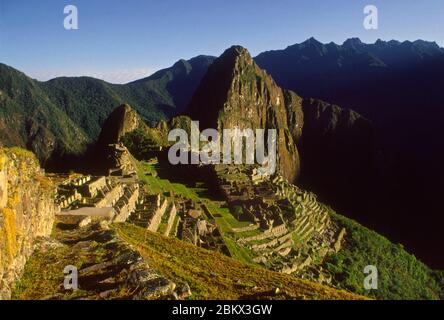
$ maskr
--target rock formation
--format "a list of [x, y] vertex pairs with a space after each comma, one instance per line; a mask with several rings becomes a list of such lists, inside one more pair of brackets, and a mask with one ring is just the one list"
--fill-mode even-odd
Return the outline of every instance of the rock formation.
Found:
[[[97, 170], [104, 174], [130, 175], [136, 173], [136, 166], [132, 156], [125, 146], [121, 143], [121, 139], [127, 134], [136, 130], [147, 131], [149, 128], [134, 109], [127, 104], [123, 104], [115, 109], [107, 119], [104, 124], [98, 140], [93, 151], [91, 162], [101, 166]], [[93, 160], [98, 158], [102, 161]]]
[[103, 125], [98, 141], [98, 145], [105, 146], [111, 144], [119, 143], [121, 138], [126, 134], [137, 129], [146, 129], [147, 125], [143, 121], [135, 110], [131, 108], [128, 104], [123, 104], [118, 107], [112, 112]]
[[[288, 181], [295, 181], [300, 171], [299, 156], [294, 139], [300, 136], [299, 130], [302, 126], [302, 117], [300, 101], [297, 96], [278, 87], [271, 77], [258, 67], [246, 49], [239, 46], [233, 46], [222, 54], [210, 67], [190, 103], [187, 113], [193, 120], [200, 120], [200, 129], [209, 128], [215, 128], [219, 130], [228, 129], [277, 129], [277, 137], [278, 169]], [[292, 121], [291, 126], [288, 120]]]
[[10, 297], [12, 287], [21, 274], [27, 259], [33, 253], [36, 237], [47, 236], [51, 233], [55, 212], [54, 197], [55, 189], [51, 181], [45, 175], [40, 167], [36, 158], [32, 153], [18, 148], [11, 149], [0, 149], [0, 299], [6, 299]]

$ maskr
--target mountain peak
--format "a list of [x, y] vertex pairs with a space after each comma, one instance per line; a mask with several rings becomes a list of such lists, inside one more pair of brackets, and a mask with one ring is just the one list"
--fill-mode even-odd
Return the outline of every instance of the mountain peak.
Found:
[[196, 64], [196, 63], [208, 65], [212, 63], [216, 58], [216, 57], [208, 55], [199, 55], [197, 56], [192, 58], [187, 61], [192, 65]]
[[360, 39], [355, 37], [356, 38], [350, 38], [344, 41], [343, 46], [347, 48], [355, 48], [364, 44]]
[[239, 54], [241, 54], [247, 52], [248, 54], [248, 50], [242, 46], [240, 45], [234, 45], [224, 51], [227, 52], [231, 52], [229, 51], [235, 52]]
[[188, 60], [183, 59], [179, 59], [173, 66], [172, 69], [174, 73], [179, 74], [183, 73], [187, 74], [192, 71], [192, 67]]
[[303, 42], [302, 44], [320, 45], [324, 45], [322, 43], [313, 37], [310, 37], [310, 38]]
[[312, 37], [298, 45], [294, 46], [296, 50], [301, 50], [305, 54], [310, 55], [314, 54], [318, 56], [323, 56], [327, 50], [323, 43], [317, 40], [313, 37]]
[[245, 48], [239, 45], [235, 45], [225, 50], [225, 51], [220, 57], [220, 59], [224, 60], [225, 59], [232, 59], [236, 60], [240, 58], [248, 60], [253, 60], [248, 50]]
[[201, 121], [201, 125], [207, 127], [214, 127], [217, 122], [217, 114], [218, 110], [222, 109], [228, 94], [233, 84], [234, 79], [244, 73], [250, 65], [253, 69], [255, 64], [248, 50], [241, 46], [235, 45], [225, 50], [222, 55], [213, 62], [201, 82], [191, 101], [187, 111], [189, 116], [193, 118]]
[[118, 143], [125, 134], [130, 132], [138, 128], [145, 127], [145, 124], [138, 114], [130, 105], [126, 104], [122, 104], [115, 109], [109, 116], [102, 126], [102, 130], [99, 137], [98, 144], [102, 146]]
[[189, 62], [184, 59], [180, 59], [175, 63], [174, 63], [173, 67], [176, 67], [185, 65]]
[[122, 104], [116, 108], [113, 112], [113, 113], [116, 112], [122, 112], [126, 113], [129, 112], [134, 111], [132, 107], [129, 104], [125, 103], [123, 104]]
[[421, 49], [426, 50], [430, 50], [434, 51], [438, 50], [438, 51], [442, 52], [442, 50], [438, 44], [434, 41], [433, 42], [429, 41], [421, 40], [417, 40], [413, 42], [413, 45]]
[[185, 59], [181, 59], [177, 61], [173, 66], [173, 68], [185, 68], [189, 67], [190, 63], [186, 60]]
[[[402, 43], [396, 40], [392, 40], [386, 41], [379, 39], [378, 38], [374, 44], [376, 46], [382, 47], [380, 46], [388, 47], [392, 47], [397, 46], [401, 44]], [[404, 41], [403, 43], [408, 43], [408, 41]]]
[[[273, 79], [255, 63], [247, 49], [240, 46], [233, 46], [225, 51], [210, 67], [195, 93], [188, 108], [187, 113], [192, 119], [200, 121], [200, 128], [233, 129], [277, 129], [277, 148], [279, 156], [277, 170], [290, 181], [294, 181], [299, 172], [299, 160], [292, 134], [298, 135], [298, 128], [302, 128], [302, 120], [299, 116], [301, 108], [299, 104], [299, 99], [296, 94], [287, 92], [277, 86]], [[291, 124], [287, 117], [287, 107], [291, 110]]]

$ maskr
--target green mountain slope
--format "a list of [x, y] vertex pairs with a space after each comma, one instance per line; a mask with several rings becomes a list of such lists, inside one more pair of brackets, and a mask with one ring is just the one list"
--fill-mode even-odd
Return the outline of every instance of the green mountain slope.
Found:
[[[201, 127], [273, 128], [276, 124], [292, 133], [291, 137], [283, 147], [278, 145], [281, 161], [285, 159], [285, 146], [297, 144], [298, 158], [288, 158], [301, 167], [301, 179], [288, 180], [304, 187], [309, 179], [321, 181], [317, 184], [331, 191], [343, 185], [349, 187], [345, 193], [336, 193], [337, 197], [342, 197], [348, 204], [355, 203], [365, 208], [370, 205], [354, 193], [375, 195], [382, 186], [378, 185], [378, 163], [376, 158], [378, 147], [374, 141], [372, 123], [355, 112], [317, 100], [300, 98], [293, 92], [283, 90], [275, 84], [271, 77], [258, 67], [249, 56], [247, 51], [240, 47], [232, 47], [214, 62], [203, 79], [192, 100], [187, 111], [192, 119], [201, 121]], [[433, 271], [402, 248], [378, 234], [342, 217], [338, 217], [334, 214], [329, 214], [338, 226], [346, 230], [346, 246], [327, 261], [320, 261], [315, 267], [319, 273], [326, 268], [335, 276], [337, 285], [360, 294], [366, 294], [383, 299], [438, 299], [441, 294], [440, 284], [436, 281]], [[375, 265], [380, 271], [380, 289], [374, 292], [365, 291], [363, 285], [365, 276], [364, 269], [368, 265]], [[302, 227], [296, 230], [310, 230], [310, 226], [297, 221], [304, 219], [296, 217], [296, 222]], [[310, 251], [310, 259], [317, 261], [317, 257], [314, 251]], [[280, 162], [279, 167], [285, 169], [292, 168]], [[371, 226], [371, 217], [367, 217], [367, 225]], [[231, 191], [230, 182], [223, 186]], [[246, 193], [252, 189], [247, 188], [241, 192]], [[308, 203], [304, 211], [311, 210]], [[266, 209], [261, 208], [261, 214], [265, 214]], [[376, 214], [380, 208], [373, 208]], [[247, 185], [245, 181], [238, 185]], [[280, 172], [285, 177], [285, 170]], [[359, 188], [362, 183], [367, 186]], [[236, 182], [242, 179], [237, 176]]]
[[[318, 282], [320, 278], [304, 277], [311, 272], [315, 274], [323, 273], [332, 276], [331, 285], [358, 294], [382, 300], [403, 299], [441, 299], [444, 295], [442, 273], [434, 271], [410, 253], [400, 244], [395, 243], [375, 232], [346, 217], [337, 213], [320, 202], [316, 202], [316, 207], [325, 209], [333, 224], [338, 225], [338, 230], [345, 230], [343, 237], [337, 252], [330, 252], [324, 258], [319, 255], [320, 251], [308, 250], [312, 261], [311, 265], [304, 271], [291, 274], [296, 278], [302, 278]], [[243, 234], [233, 233], [233, 227], [245, 227], [248, 222], [238, 220], [231, 209], [219, 207], [205, 196], [214, 192], [209, 184], [201, 181], [196, 171], [192, 174], [195, 178], [194, 182], [199, 182], [199, 188], [192, 187], [191, 179], [185, 179], [191, 170], [189, 166], [181, 170], [177, 169], [173, 172], [170, 166], [160, 163], [156, 165], [141, 163], [139, 170], [139, 178], [146, 184], [148, 189], [156, 193], [170, 193], [184, 196], [196, 202], [200, 201], [207, 204], [215, 214], [214, 216], [226, 243], [233, 258], [239, 261], [252, 264], [251, 249], [242, 245], [237, 241]], [[374, 265], [378, 271], [378, 290], [366, 290], [364, 286], [365, 277], [364, 268], [369, 265]], [[303, 245], [299, 248], [310, 247], [310, 243], [305, 239]], [[143, 232], [136, 229], [135, 233], [140, 240]], [[246, 237], [259, 233], [252, 232], [246, 232]], [[153, 250], [153, 245], [149, 246], [146, 250]], [[122, 224], [121, 228], [128, 228]], [[268, 268], [271, 266], [262, 266]]]
[[[340, 287], [359, 294], [367, 295], [379, 299], [388, 299], [392, 300], [443, 299], [444, 295], [444, 281], [439, 277], [440, 273], [433, 271], [413, 255], [408, 253], [401, 244], [396, 244], [375, 232], [364, 227], [352, 220], [331, 211], [331, 216], [336, 223], [347, 230], [345, 241], [341, 250], [327, 259], [324, 266], [335, 275], [335, 281]], [[364, 276], [363, 271], [367, 265], [375, 265], [378, 270], [378, 289], [369, 291], [363, 287]]]
[[22, 73], [5, 65], [0, 64], [0, 144], [8, 146], [20, 146], [34, 151], [40, 160], [44, 162], [54, 153], [71, 153], [76, 154], [84, 150], [89, 139], [83, 130], [60, 109], [48, 96], [46, 92], [39, 82], [31, 79]]
[[87, 145], [96, 141], [104, 122], [116, 106], [126, 103], [131, 104], [144, 120], [150, 123], [169, 118], [182, 112], [186, 106], [213, 58], [205, 56], [199, 56], [188, 61], [182, 59], [170, 68], [161, 70], [147, 78], [123, 85], [110, 84], [104, 81], [88, 77], [68, 78], [58, 78], [45, 82], [39, 82], [8, 66], [0, 63], [0, 130], [1, 134], [0, 143], [7, 146], [20, 146], [34, 151], [43, 164], [52, 157], [58, 157], [64, 154], [78, 154], [84, 151]]

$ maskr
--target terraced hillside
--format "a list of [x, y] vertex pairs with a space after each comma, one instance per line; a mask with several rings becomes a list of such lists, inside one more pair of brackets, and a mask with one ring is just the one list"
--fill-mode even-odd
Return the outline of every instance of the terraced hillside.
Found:
[[[441, 281], [438, 274], [404, 250], [403, 246], [395, 244], [378, 234], [336, 213], [330, 208], [318, 201], [315, 195], [287, 182], [279, 176], [268, 179], [253, 174], [255, 168], [243, 168], [238, 166], [233, 172], [222, 166], [217, 170], [218, 184], [225, 195], [217, 196], [213, 186], [209, 186], [207, 182], [200, 182], [197, 174], [192, 183], [185, 183], [176, 169], [173, 173], [168, 166], [161, 162], [157, 164], [142, 162], [138, 178], [144, 181], [147, 189], [157, 193], [168, 194], [190, 199], [202, 213], [201, 219], [214, 223], [219, 231], [227, 251], [218, 250], [241, 262], [288, 274], [296, 278], [306, 279], [380, 299], [438, 299], [442, 296]], [[363, 284], [365, 276], [363, 269], [371, 263], [378, 267], [380, 279], [380, 286], [378, 290], [370, 291], [364, 289]], [[179, 208], [177, 217], [183, 216]], [[180, 239], [180, 232], [175, 235]]]
[[[247, 227], [249, 223], [236, 220], [231, 213], [225, 202], [211, 194], [206, 183], [197, 181], [188, 183], [169, 173], [169, 166], [152, 159], [150, 162], [139, 162], [138, 177], [144, 185], [143, 191], [148, 195], [144, 210], [137, 211], [129, 217], [129, 222], [141, 227], [163, 234], [169, 229], [169, 236], [184, 240], [206, 248], [216, 250], [249, 264], [254, 264], [251, 251], [237, 244], [231, 233], [232, 229]], [[175, 217], [171, 218], [171, 209], [174, 205]], [[153, 218], [158, 219], [153, 229]], [[160, 216], [156, 218], [156, 210]]]
[[151, 266], [176, 283], [187, 282], [193, 293], [192, 299], [249, 299], [253, 298], [290, 299], [361, 299], [362, 297], [307, 281], [297, 279], [287, 275], [247, 265], [219, 253], [202, 249], [190, 244], [171, 238], [166, 238], [158, 234], [147, 231], [139, 227], [127, 223], [114, 225], [114, 228], [120, 237], [135, 247]]
[[[53, 200], [58, 211], [52, 236], [40, 240], [25, 267], [24, 275], [16, 285], [12, 296], [18, 299], [141, 299], [190, 298], [189, 286], [195, 299], [231, 298], [312, 299], [349, 298], [330, 288], [343, 289], [359, 294], [382, 299], [442, 299], [442, 278], [402, 248], [379, 235], [339, 215], [316, 200], [314, 195], [288, 183], [278, 175], [271, 179], [257, 175], [257, 170], [252, 166], [238, 167], [233, 170], [223, 166], [213, 171], [216, 184], [210, 184], [212, 167], [189, 167], [172, 169], [169, 164], [154, 160], [138, 163], [138, 176], [93, 177], [74, 174], [48, 176], [59, 188]], [[63, 289], [63, 267], [74, 264], [79, 270], [82, 284], [79, 292], [68, 292]], [[364, 275], [363, 268], [370, 264], [377, 266], [380, 278], [378, 290], [366, 291], [363, 287]], [[180, 172], [194, 176], [193, 181], [180, 176]], [[220, 196], [215, 190], [216, 185], [222, 190]], [[330, 284], [328, 289], [320, 284]], [[203, 176], [196, 173], [203, 170]]]
[[[13, 299], [94, 300], [135, 299], [274, 299], [362, 299], [365, 297], [356, 295], [246, 264], [216, 252], [203, 249], [191, 244], [155, 233], [128, 223], [119, 223], [110, 225], [106, 219], [97, 218], [88, 226], [79, 225], [82, 217], [64, 217], [57, 219], [51, 237], [42, 239], [38, 243], [35, 251], [26, 264], [23, 276], [17, 283], [13, 292]], [[64, 288], [65, 267], [69, 265], [77, 267], [79, 274], [79, 290], [68, 290]]]
[[247, 227], [231, 229], [237, 243], [250, 251], [253, 256], [253, 261], [270, 269], [323, 283], [331, 283], [332, 277], [328, 272], [324, 272], [319, 265], [327, 255], [340, 250], [344, 232], [337, 225], [332, 222], [326, 209], [317, 201], [316, 196], [297, 187], [287, 182], [279, 174], [271, 178], [264, 176], [260, 176], [256, 167], [251, 165], [240, 166], [218, 165], [214, 167], [220, 187], [232, 212], [234, 212], [237, 220], [250, 223]]

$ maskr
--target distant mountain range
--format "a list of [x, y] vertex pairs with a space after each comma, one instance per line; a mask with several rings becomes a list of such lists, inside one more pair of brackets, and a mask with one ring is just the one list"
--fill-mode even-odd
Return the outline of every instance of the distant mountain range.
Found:
[[[392, 108], [405, 107], [398, 105], [406, 93], [405, 89], [414, 86], [416, 90], [409, 92], [409, 99], [405, 99], [408, 106], [425, 101], [419, 97], [426, 93], [435, 96], [440, 92], [434, 88], [443, 80], [440, 74], [443, 70], [444, 50], [435, 43], [418, 40], [414, 42], [383, 41], [379, 40], [372, 44], [365, 44], [356, 38], [348, 39], [341, 46], [334, 43], [324, 44], [312, 38], [302, 43], [290, 46], [283, 50], [269, 51], [259, 54], [255, 59], [259, 66], [271, 74], [277, 83], [281, 86], [295, 91], [305, 97], [314, 97], [351, 108], [369, 118], [377, 117], [386, 105]], [[381, 100], [385, 101], [383, 106], [375, 107], [375, 103], [380, 104]]]
[[167, 119], [182, 112], [185, 108], [201, 79], [214, 58], [205, 56], [199, 56], [188, 61], [180, 60], [170, 68], [159, 71], [149, 77], [124, 85], [111, 84], [101, 80], [87, 77], [70, 78], [66, 77], [58, 78], [45, 82], [39, 82], [8, 66], [0, 63], [0, 129], [1, 143], [5, 145], [17, 145], [33, 150], [44, 164], [53, 162], [65, 154], [80, 154], [97, 139], [104, 121], [115, 107], [123, 103], [130, 103], [146, 121], [152, 124], [162, 119]]
[[[0, 120], [0, 132], [3, 136], [2, 143], [25, 146], [35, 151], [41, 160], [46, 161], [54, 154], [79, 153], [89, 144], [95, 141], [106, 118], [116, 106], [125, 103], [132, 105], [145, 120], [152, 124], [162, 119], [168, 119], [183, 112], [209, 66], [216, 58], [211, 56], [200, 56], [187, 60], [180, 60], [171, 67], [161, 70], [150, 76], [124, 85], [111, 84], [104, 81], [88, 77], [58, 78], [45, 82], [39, 82], [8, 66], [0, 63], [0, 111], [4, 115]], [[435, 43], [419, 40], [414, 42], [378, 41], [373, 44], [365, 44], [355, 38], [346, 40], [343, 45], [319, 43], [314, 37], [302, 43], [290, 46], [284, 50], [268, 51], [260, 54], [254, 59], [260, 67], [266, 70], [281, 87], [292, 90], [305, 98], [314, 97], [352, 109], [374, 121], [393, 123], [394, 118], [398, 118], [399, 111], [412, 117], [417, 116], [417, 104], [425, 112], [441, 112], [440, 104], [444, 97], [440, 87], [443, 83], [444, 50]], [[49, 114], [57, 116], [57, 122], [47, 118]], [[14, 123], [25, 123], [27, 126], [15, 127]], [[64, 123], [65, 129], [60, 127], [58, 123]], [[49, 139], [51, 143], [41, 143]]]
[[[129, 103], [149, 125], [185, 113], [209, 124], [224, 123], [219, 104], [224, 102], [233, 90], [246, 90], [247, 98], [259, 95], [264, 113], [279, 108], [268, 93], [286, 105], [287, 116], [268, 114], [254, 123], [265, 123], [285, 130], [283, 137], [295, 145], [286, 148], [284, 159], [291, 176], [299, 176], [299, 183], [318, 194], [322, 200], [339, 210], [411, 248], [432, 266], [444, 266], [444, 255], [437, 254], [439, 248], [430, 249], [430, 244], [443, 244], [441, 227], [444, 221], [440, 201], [444, 194], [442, 186], [444, 182], [444, 143], [441, 132], [444, 124], [444, 50], [435, 43], [418, 40], [414, 42], [378, 41], [373, 44], [364, 44], [358, 39], [350, 39], [339, 45], [333, 43], [323, 44], [312, 38], [302, 43], [290, 46], [283, 50], [264, 52], [255, 57], [256, 67], [243, 69], [248, 71], [243, 77], [258, 77], [257, 88], [244, 88], [242, 77], [238, 77], [237, 88], [232, 88], [235, 69], [229, 68], [215, 72], [227, 58], [213, 67], [215, 57], [201, 56], [188, 60], [180, 60], [171, 67], [157, 72], [151, 76], [125, 85], [117, 85], [91, 78], [58, 78], [45, 82], [39, 82], [10, 67], [0, 64], [0, 144], [21, 146], [33, 150], [45, 166], [50, 167], [65, 155], [82, 153], [98, 139], [102, 125], [115, 107], [123, 103]], [[230, 103], [240, 118], [246, 106]], [[294, 125], [299, 123], [305, 127], [300, 133]]]

